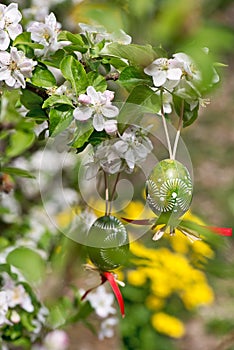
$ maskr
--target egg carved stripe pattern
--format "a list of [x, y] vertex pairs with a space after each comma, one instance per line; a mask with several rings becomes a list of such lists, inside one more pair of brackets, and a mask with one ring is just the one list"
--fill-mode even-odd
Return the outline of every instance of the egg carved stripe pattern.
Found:
[[154, 213], [158, 216], [164, 213], [172, 214], [178, 217], [182, 216], [189, 208], [192, 200], [193, 187], [190, 175], [186, 167], [181, 163], [175, 160], [167, 159], [161, 161], [155, 166], [146, 182], [146, 199], [149, 206]]
[[113, 216], [104, 216], [97, 219], [91, 227], [88, 233], [87, 240], [87, 248], [90, 259], [93, 263], [96, 266], [102, 271], [110, 271], [116, 268], [125, 263], [128, 257], [129, 249], [129, 240], [127, 232], [125, 227], [120, 220]]

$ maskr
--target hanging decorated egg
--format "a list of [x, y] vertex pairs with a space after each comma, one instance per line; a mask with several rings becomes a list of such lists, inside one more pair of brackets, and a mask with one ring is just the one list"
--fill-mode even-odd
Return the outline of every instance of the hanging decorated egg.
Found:
[[175, 160], [166, 159], [159, 162], [153, 169], [146, 182], [146, 199], [148, 204], [151, 209], [159, 218], [158, 223], [162, 223], [166, 224], [169, 220], [173, 220], [175, 218], [180, 218], [189, 208], [192, 200], [193, 186], [192, 181], [189, 173], [186, 167], [181, 163]]
[[126, 262], [128, 256], [129, 248], [129, 243], [128, 234], [125, 227], [120, 220], [113, 216], [106, 216], [101, 217], [97, 219], [91, 227], [88, 233], [87, 240], [87, 247], [89, 258], [98, 269], [102, 271], [110, 271], [122, 265]]

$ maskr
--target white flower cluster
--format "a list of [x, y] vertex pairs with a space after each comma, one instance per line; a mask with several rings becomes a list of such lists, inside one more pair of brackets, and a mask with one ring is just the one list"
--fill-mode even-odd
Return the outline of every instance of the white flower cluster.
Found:
[[96, 26], [83, 23], [79, 23], [79, 27], [81, 28], [81, 33], [89, 36], [89, 37], [94, 44], [96, 44], [104, 40], [105, 40], [106, 44], [107, 45], [112, 42], [118, 43], [126, 45], [131, 43], [132, 39], [131, 37], [122, 30], [121, 29], [116, 31], [112, 33], [108, 33], [104, 27], [100, 25], [96, 25]]
[[0, 293], [0, 326], [3, 326], [5, 324], [19, 323], [21, 319], [19, 314], [14, 308], [18, 306], [29, 313], [34, 312], [34, 307], [32, 303], [31, 299], [29, 295], [22, 284], [17, 284], [6, 274], [2, 274], [3, 283], [2, 287], [2, 291]]
[[114, 326], [118, 325], [118, 320], [116, 317], [110, 316], [115, 314], [116, 310], [113, 306], [114, 300], [114, 296], [112, 293], [108, 293], [103, 285], [101, 285], [94, 291], [93, 291], [87, 295], [86, 300], [88, 300], [98, 316], [103, 319], [106, 319], [101, 323], [100, 330], [98, 336], [101, 340], [107, 337], [108, 338], [112, 337], [114, 334]]
[[[202, 105], [202, 97], [200, 92], [198, 88], [202, 81], [202, 77], [200, 72], [196, 65], [190, 57], [184, 53], [177, 53], [173, 55], [173, 58], [159, 58], [152, 62], [149, 66], [144, 69], [144, 71], [147, 75], [152, 76], [154, 86], [158, 89], [160, 88], [164, 88], [166, 92], [173, 93], [173, 94], [182, 98], [190, 105], [190, 109], [192, 110], [201, 102]], [[213, 82], [211, 83], [216, 83], [220, 80], [215, 70], [214, 69]], [[167, 112], [170, 113], [171, 109], [167, 104]]]
[[94, 153], [91, 160], [87, 164], [86, 178], [90, 179], [96, 176], [99, 170], [102, 169], [109, 174], [115, 174], [119, 172], [124, 170], [129, 173], [133, 171], [136, 165], [140, 165], [146, 158], [149, 153], [153, 150], [153, 146], [150, 140], [147, 135], [147, 130], [144, 130], [139, 127], [135, 126], [130, 126], [124, 131], [122, 135], [117, 135], [120, 137], [107, 141], [100, 144], [94, 149]]
[[117, 122], [114, 118], [119, 114], [119, 110], [116, 106], [112, 105], [112, 101], [114, 97], [114, 92], [107, 90], [102, 93], [96, 91], [94, 87], [88, 86], [86, 94], [82, 94], [78, 97], [78, 101], [81, 105], [75, 109], [73, 114], [75, 119], [82, 122], [87, 120], [92, 119], [92, 123], [95, 130], [100, 131], [105, 130], [109, 135], [113, 134], [117, 132]]
[[57, 22], [55, 15], [51, 12], [47, 17], [46, 15], [44, 22], [35, 21], [30, 24], [27, 30], [31, 33], [31, 39], [35, 42], [42, 45], [44, 47], [41, 49], [35, 49], [35, 56], [41, 56], [46, 57], [52, 54], [65, 46], [71, 43], [68, 41], [58, 41], [58, 37], [59, 31], [61, 27], [61, 24]]
[[[10, 47], [10, 42], [15, 39], [18, 35], [22, 33], [22, 28], [19, 23], [22, 18], [21, 14], [16, 3], [12, 3], [8, 6], [0, 4], [0, 81], [5, 82], [8, 87], [16, 89], [21, 87], [24, 88], [26, 87], [25, 79], [32, 77], [32, 71], [37, 63], [31, 59], [26, 57], [23, 51], [19, 51], [14, 47]], [[9, 48], [10, 52], [7, 51]]]
[[10, 44], [10, 39], [14, 40], [21, 32], [22, 34], [22, 28], [20, 24], [19, 23], [23, 17], [18, 9], [18, 5], [16, 3], [12, 3], [8, 6], [1, 4], [0, 5], [0, 50], [7, 50]]

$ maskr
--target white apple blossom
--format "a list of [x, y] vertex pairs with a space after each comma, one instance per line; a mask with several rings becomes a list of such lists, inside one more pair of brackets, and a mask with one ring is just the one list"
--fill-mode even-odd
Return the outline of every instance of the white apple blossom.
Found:
[[46, 57], [67, 45], [71, 43], [68, 41], [58, 41], [58, 37], [59, 31], [61, 27], [61, 24], [57, 22], [56, 18], [53, 12], [49, 14], [49, 15], [45, 17], [45, 21], [41, 22], [35, 21], [30, 24], [27, 30], [31, 33], [31, 39], [35, 42], [43, 45], [44, 49], [35, 49], [35, 54], [38, 56], [42, 56]]
[[175, 65], [175, 63], [173, 59], [161, 58], [157, 58], [159, 59], [154, 60], [149, 66], [144, 69], [144, 72], [148, 75], [152, 76], [154, 85], [157, 87], [163, 86], [164, 87], [175, 87], [179, 82], [181, 78], [183, 73], [182, 68]]
[[23, 51], [18, 51], [15, 47], [11, 47], [10, 53], [6, 51], [0, 51], [0, 81], [5, 81], [6, 85], [10, 87], [15, 89], [20, 87], [25, 88], [26, 84], [25, 79], [32, 77], [32, 72], [37, 62], [33, 61], [33, 60], [26, 57]]
[[132, 40], [132, 38], [121, 29], [111, 33], [108, 33], [104, 27], [100, 25], [96, 25], [96, 26], [88, 24], [83, 23], [79, 23], [79, 27], [81, 28], [81, 33], [88, 35], [86, 34], [88, 34], [94, 44], [96, 44], [102, 41], [103, 40], [105, 40], [107, 45], [113, 42], [118, 43], [125, 45], [130, 44]]
[[108, 318], [101, 323], [100, 332], [99, 330], [98, 337], [101, 341], [102, 340], [105, 338], [109, 338], [113, 337], [114, 333], [114, 328], [118, 323], [118, 319], [113, 317], [109, 317], [111, 318]]
[[123, 162], [116, 150], [114, 146], [114, 142], [109, 141], [105, 141], [100, 144], [93, 149], [93, 155], [92, 155], [90, 160], [86, 163], [87, 168], [86, 173], [86, 179], [88, 180], [96, 176], [99, 170], [102, 169], [107, 173], [110, 174], [115, 174], [119, 172], [120, 172], [123, 167], [122, 164]]
[[10, 323], [9, 322], [6, 317], [6, 315], [8, 311], [8, 296], [6, 291], [0, 291], [0, 326], [6, 323]]
[[54, 330], [46, 335], [44, 340], [43, 344], [46, 350], [65, 350], [68, 348], [69, 342], [68, 336], [67, 333], [62, 330]]
[[18, 9], [18, 4], [14, 3], [12, 3], [8, 6], [1, 4], [0, 5], [0, 50], [5, 50], [9, 47], [10, 43], [10, 39], [14, 40], [21, 32], [22, 34], [22, 27], [19, 23], [23, 17]]
[[[102, 93], [98, 91], [98, 93], [92, 86], [88, 86], [86, 94], [81, 94], [78, 99], [81, 105], [74, 110], [73, 114], [75, 119], [79, 121], [84, 122], [92, 118], [93, 126], [95, 130], [100, 131], [104, 130], [110, 134], [114, 134], [117, 130], [117, 125], [116, 120], [112, 119], [118, 116], [119, 110], [116, 106], [112, 105], [112, 101], [114, 97], [114, 92], [107, 90]], [[108, 118], [108, 120], [105, 119]]]
[[8, 306], [11, 308], [13, 308], [18, 305], [26, 311], [28, 312], [32, 312], [34, 309], [31, 299], [29, 295], [21, 284], [17, 285], [12, 286], [12, 288], [6, 290], [6, 292], [8, 296]]
[[114, 301], [114, 296], [112, 293], [108, 293], [103, 285], [101, 285], [94, 291], [88, 294], [86, 298], [94, 309], [96, 313], [99, 317], [104, 318], [108, 317], [110, 314], [114, 314], [116, 313], [116, 309], [112, 306]]
[[120, 140], [114, 143], [114, 147], [116, 151], [120, 158], [123, 158], [126, 162], [129, 172], [132, 172], [136, 164], [140, 162], [145, 160], [146, 156], [153, 150], [153, 146], [150, 140], [147, 136], [147, 131], [135, 126], [131, 126], [126, 129], [122, 135], [120, 135]]

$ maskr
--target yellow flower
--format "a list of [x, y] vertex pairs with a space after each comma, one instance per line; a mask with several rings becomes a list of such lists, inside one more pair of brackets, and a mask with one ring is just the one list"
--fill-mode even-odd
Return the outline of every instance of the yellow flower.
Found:
[[195, 243], [194, 241], [193, 248], [194, 252], [200, 254], [205, 257], [211, 259], [209, 258], [213, 258], [215, 254], [214, 253], [214, 252], [206, 242], [202, 241], [196, 241]]
[[165, 313], [161, 312], [157, 313], [155, 313], [152, 317], [151, 321], [154, 328], [159, 332], [167, 335], [168, 336], [175, 338], [180, 338], [184, 335], [185, 331], [183, 323], [178, 319]]
[[163, 308], [165, 303], [163, 299], [157, 297], [151, 294], [151, 295], [148, 296], [146, 300], [146, 305], [148, 309], [155, 310], [161, 309]]
[[145, 284], [147, 276], [140, 270], [136, 270], [134, 271], [129, 271], [127, 275], [128, 283], [135, 286], [141, 286]]
[[204, 281], [203, 283], [194, 284], [191, 288], [189, 288], [183, 293], [181, 297], [187, 309], [190, 309], [203, 305], [211, 304], [214, 300], [214, 295], [213, 291], [208, 284]]
[[174, 251], [175, 251], [182, 254], [186, 254], [189, 252], [189, 248], [191, 244], [187, 238], [183, 235], [176, 229], [176, 232], [174, 236], [170, 237], [170, 243]]

